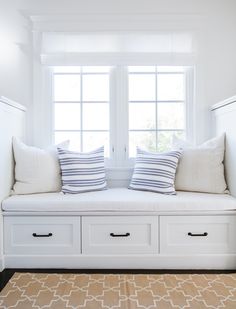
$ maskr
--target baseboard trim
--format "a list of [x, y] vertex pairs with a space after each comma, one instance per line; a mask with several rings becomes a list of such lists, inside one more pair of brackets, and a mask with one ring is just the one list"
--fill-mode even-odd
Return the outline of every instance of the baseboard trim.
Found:
[[181, 256], [177, 255], [173, 256], [163, 255], [134, 255], [124, 256], [92, 255], [81, 255], [65, 256], [59, 255], [55, 256], [49, 255], [51, 256], [6, 255], [4, 259], [5, 268], [49, 268], [56, 269], [54, 268], [77, 269], [182, 269], [191, 270], [195, 269], [220, 270], [229, 270], [236, 269], [236, 254], [231, 254], [229, 255], [189, 255]]

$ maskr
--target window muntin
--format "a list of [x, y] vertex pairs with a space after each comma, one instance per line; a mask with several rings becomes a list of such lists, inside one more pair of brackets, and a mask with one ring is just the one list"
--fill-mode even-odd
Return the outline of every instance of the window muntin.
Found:
[[135, 157], [136, 153], [136, 147], [139, 146], [150, 151], [165, 151], [171, 149], [171, 142], [173, 135], [184, 138], [186, 131], [186, 89], [185, 84], [186, 74], [183, 67], [163, 67], [153, 66], [137, 67], [130, 66], [128, 69], [128, 76], [129, 84], [128, 89], [129, 95], [128, 99], [129, 105], [129, 157]]
[[[164, 151], [169, 150], [173, 134], [184, 139], [186, 133], [186, 109], [189, 114], [189, 105], [187, 91], [192, 91], [186, 87], [186, 80], [189, 76], [189, 68], [177, 66], [136, 66], [122, 67], [122, 74], [119, 73], [121, 67], [115, 67], [101, 66], [81, 66], [53, 67], [54, 100], [54, 138], [56, 143], [70, 138], [70, 150], [88, 151], [105, 144], [106, 155], [109, 159], [109, 166], [129, 164], [131, 158], [136, 156], [136, 145], [151, 151]], [[123, 86], [117, 88], [117, 84]]]
[[89, 151], [102, 145], [105, 145], [105, 156], [109, 158], [110, 138], [110, 119], [109, 114], [110, 106], [110, 67], [105, 66], [99, 67], [92, 67], [87, 66], [83, 67], [56, 67], [53, 69], [54, 107], [54, 140], [56, 144], [66, 139], [70, 139], [70, 149], [78, 151]]

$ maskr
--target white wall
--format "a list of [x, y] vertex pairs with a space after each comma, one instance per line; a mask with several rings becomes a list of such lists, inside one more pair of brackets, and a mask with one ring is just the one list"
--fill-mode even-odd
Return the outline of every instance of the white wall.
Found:
[[152, 14], [188, 14], [190, 13], [201, 14], [205, 12], [212, 12], [219, 9], [221, 5], [228, 6], [234, 3], [234, 0], [157, 0], [121, 0], [117, 1], [113, 0], [85, 0], [87, 1], [79, 0], [40, 0], [42, 1], [34, 0], [22, 0], [22, 3], [25, 9], [29, 12], [35, 14], [89, 14], [93, 13], [100, 14]]
[[[212, 134], [211, 129], [211, 121], [209, 107], [218, 101], [233, 95], [236, 93], [236, 38], [235, 40], [236, 22], [235, 14], [236, 10], [236, 0], [123, 0], [116, 1], [112, 0], [46, 0], [21, 0], [20, 8], [27, 15], [41, 15], [56, 16], [60, 21], [60, 15], [73, 15], [84, 16], [87, 14], [94, 14], [98, 16], [102, 14], [108, 15], [112, 14], [125, 15], [129, 15], [156, 14], [161, 17], [167, 15], [179, 16], [180, 24], [183, 29], [191, 26], [191, 21], [195, 19], [194, 30], [198, 38], [197, 47], [196, 78], [196, 113], [195, 126], [197, 130], [196, 140], [200, 142], [207, 138]], [[20, 78], [20, 84], [13, 86], [13, 99], [21, 100], [21, 103], [29, 102], [29, 92], [27, 88], [25, 78]], [[5, 73], [9, 67], [14, 69], [17, 65], [12, 62], [5, 66], [4, 73], [0, 73], [0, 83], [6, 75], [9, 85], [19, 80], [21, 73], [12, 79], [13, 73]], [[11, 94], [12, 88], [5, 83], [5, 95]], [[24, 52], [17, 50], [23, 58], [23, 68], [27, 59], [23, 57]], [[187, 24], [181, 22], [181, 18], [190, 20]], [[22, 72], [22, 65], [19, 66], [17, 72]], [[93, 29], [93, 23], [88, 26]], [[16, 46], [10, 49], [16, 51]], [[11, 21], [10, 24], [14, 25], [15, 21]], [[18, 33], [19, 37], [22, 37], [22, 33]], [[116, 24], [118, 28], [123, 25]], [[98, 25], [94, 25], [95, 30]], [[20, 91], [23, 87], [25, 91]], [[1, 85], [0, 90], [2, 92]]]
[[220, 101], [236, 94], [236, 20], [235, 16], [236, 8], [236, 1], [230, 0], [222, 1], [208, 1], [208, 8], [206, 16], [206, 21], [201, 36], [201, 51], [198, 62], [200, 71], [196, 78], [198, 84], [196, 94], [196, 104], [199, 108], [197, 125], [200, 129], [198, 140], [200, 141], [210, 136], [212, 133], [210, 106]]
[[[10, 99], [20, 103], [25, 106], [30, 110], [32, 101], [32, 68], [31, 45], [31, 26], [27, 18], [20, 14], [18, 10], [21, 6], [17, 6], [18, 1], [10, 0], [6, 1], [0, 0], [0, 95], [4, 96]], [[28, 121], [28, 131], [30, 131], [30, 125]]]

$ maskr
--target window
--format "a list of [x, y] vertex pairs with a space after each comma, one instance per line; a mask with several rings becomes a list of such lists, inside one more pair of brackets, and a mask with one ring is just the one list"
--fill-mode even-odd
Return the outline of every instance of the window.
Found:
[[105, 145], [106, 156], [109, 156], [109, 98], [110, 94], [109, 87], [109, 67], [55, 67], [53, 71], [54, 89], [54, 126], [55, 142], [58, 143], [66, 139], [70, 139], [71, 149], [79, 151], [89, 151], [101, 145]]
[[56, 143], [70, 138], [72, 150], [83, 151], [88, 151], [105, 144], [105, 155], [110, 165], [127, 165], [136, 154], [136, 145], [151, 151], [165, 151], [171, 148], [172, 136], [184, 137], [192, 130], [187, 124], [191, 122], [190, 110], [191, 102], [191, 68], [176, 66], [132, 66], [126, 67], [120, 66], [116, 67], [100, 66], [86, 66], [76, 67], [70, 66], [66, 67], [53, 67], [54, 103], [54, 138]]
[[158, 67], [154, 66], [142, 67], [131, 67], [129, 69], [129, 156], [134, 158], [136, 151], [136, 146], [138, 145], [150, 151], [167, 151], [170, 147], [173, 134], [180, 137], [184, 137], [185, 131], [185, 107], [186, 103], [185, 86], [185, 75], [182, 67]]

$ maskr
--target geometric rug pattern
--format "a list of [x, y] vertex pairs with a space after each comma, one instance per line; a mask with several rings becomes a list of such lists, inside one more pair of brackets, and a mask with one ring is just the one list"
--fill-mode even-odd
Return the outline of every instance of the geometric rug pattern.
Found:
[[219, 308], [236, 309], [236, 274], [133, 274], [53, 274], [31, 273], [15, 273], [11, 279], [0, 294], [0, 308], [8, 309], [12, 308], [23, 309], [37, 308], [40, 309], [61, 309], [65, 308], [74, 309], [165, 309], [190, 309]]

